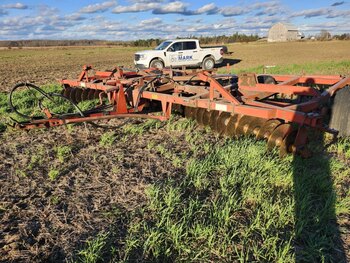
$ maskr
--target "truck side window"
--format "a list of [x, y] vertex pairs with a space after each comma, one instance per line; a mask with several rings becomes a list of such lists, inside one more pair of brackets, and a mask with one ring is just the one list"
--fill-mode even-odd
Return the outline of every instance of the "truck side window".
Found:
[[178, 51], [183, 50], [182, 46], [182, 42], [177, 42], [173, 44], [169, 49], [169, 51], [175, 52]]
[[196, 42], [194, 41], [189, 41], [187, 42], [183, 42], [183, 50], [192, 50], [196, 49]]

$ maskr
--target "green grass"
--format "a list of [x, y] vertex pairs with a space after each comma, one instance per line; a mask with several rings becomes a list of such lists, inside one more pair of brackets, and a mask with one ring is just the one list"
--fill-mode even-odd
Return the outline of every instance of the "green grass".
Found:
[[116, 139], [115, 136], [116, 136], [115, 132], [111, 131], [103, 133], [100, 139], [99, 145], [103, 147], [110, 147], [114, 143]]
[[69, 157], [70, 157], [74, 156], [72, 154], [72, 148], [69, 146], [59, 146], [55, 148], [55, 149], [57, 156], [58, 160], [62, 163]]
[[[266, 73], [271, 74], [300, 74], [298, 75], [307, 74], [322, 74], [345, 75], [350, 75], [350, 60], [345, 60], [343, 61], [337, 61], [315, 62], [311, 62], [303, 64], [279, 65], [268, 65], [271, 66], [276, 66], [266, 69]], [[251, 68], [237, 70], [233, 70], [232, 74], [233, 73], [251, 72], [260, 73], [264, 73], [264, 65], [260, 66]], [[224, 71], [224, 69], [221, 70]]]
[[[131, 227], [134, 231], [130, 232], [126, 242], [126, 261], [138, 258], [151, 262], [167, 262], [172, 261], [187, 262], [191, 261], [200, 262], [294, 262], [295, 257], [305, 262], [338, 262], [332, 251], [338, 246], [336, 237], [335, 212], [336, 197], [332, 184], [332, 177], [341, 175], [346, 171], [349, 177], [349, 169], [344, 171], [344, 167], [332, 166], [320, 156], [316, 156], [309, 160], [290, 157], [281, 161], [276, 155], [266, 154], [265, 145], [245, 139], [237, 141], [229, 140], [222, 144], [215, 146], [204, 159], [192, 159], [187, 163], [185, 176], [178, 180], [167, 180], [164, 184], [151, 186], [147, 192], [149, 200], [140, 217], [145, 220], [136, 219], [136, 222], [144, 222], [138, 227]], [[297, 243], [302, 252], [294, 254], [294, 248]], [[132, 248], [127, 246], [132, 243]]]
[[[350, 214], [350, 194], [340, 194], [345, 188], [335, 187], [345, 183], [350, 174], [350, 168], [340, 160], [331, 159], [319, 152], [313, 158], [305, 160], [298, 157], [278, 158], [277, 154], [266, 152], [265, 142], [257, 142], [247, 139], [239, 140], [226, 140], [211, 145], [211, 151], [202, 158], [181, 159], [186, 167], [183, 174], [149, 186], [146, 192], [148, 202], [133, 214], [128, 224], [128, 234], [115, 260], [123, 262], [275, 262], [340, 262], [341, 256], [335, 252], [341, 249], [339, 231], [336, 224], [336, 216]], [[198, 151], [204, 150], [204, 145], [198, 141], [196, 147]], [[193, 137], [198, 133], [187, 130]], [[350, 145], [347, 141], [346, 148]]]
[[108, 233], [99, 233], [96, 238], [86, 241], [86, 245], [84, 249], [80, 250], [78, 254], [79, 256], [77, 261], [75, 262], [88, 263], [92, 263], [101, 261], [103, 259], [102, 254], [103, 254], [103, 250], [105, 247], [107, 243]]
[[53, 169], [49, 171], [48, 176], [51, 181], [55, 181], [59, 175], [60, 173], [60, 171], [55, 169]]

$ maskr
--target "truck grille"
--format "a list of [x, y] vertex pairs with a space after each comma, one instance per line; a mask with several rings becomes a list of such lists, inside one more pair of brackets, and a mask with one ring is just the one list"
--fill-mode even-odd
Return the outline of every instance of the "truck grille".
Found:
[[139, 54], [135, 54], [135, 61], [139, 61], [140, 59], [140, 55]]

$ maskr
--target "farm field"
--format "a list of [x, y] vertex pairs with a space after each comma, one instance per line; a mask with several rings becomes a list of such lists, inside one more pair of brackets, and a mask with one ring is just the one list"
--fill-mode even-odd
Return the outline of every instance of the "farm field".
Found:
[[[81, 71], [82, 66], [89, 63], [99, 70], [111, 69], [117, 66], [133, 67], [134, 54], [136, 51], [150, 48], [118, 47], [99, 47], [69, 47], [47, 48], [0, 49], [0, 91], [8, 90], [17, 83], [25, 81], [33, 82], [39, 85], [50, 83], [54, 83], [56, 79], [65, 78], [75, 78]], [[232, 71], [237, 72], [244, 70], [259, 70], [261, 73], [263, 65], [274, 65], [278, 67], [273, 69], [276, 73], [282, 67], [293, 73], [301, 73], [303, 70], [308, 73], [333, 74], [349, 74], [350, 46], [350, 41], [329, 41], [327, 42], [306, 42], [284, 43], [261, 43], [257, 42], [247, 43], [238, 43], [227, 45], [229, 50], [234, 53], [226, 59], [233, 62]]]
[[[276, 152], [266, 152], [266, 142], [244, 138], [236, 140], [222, 138], [186, 119], [174, 115], [170, 121], [162, 123], [154, 120], [114, 120], [109, 123], [111, 129], [85, 124], [26, 132], [5, 128], [4, 123], [8, 121], [7, 93], [16, 82], [27, 80], [54, 90], [56, 78], [76, 78], [84, 64], [92, 64], [97, 69], [110, 69], [117, 65], [131, 66], [134, 52], [143, 48], [108, 47], [57, 48], [0, 50], [0, 262], [238, 262], [349, 262], [350, 256], [350, 139], [342, 139], [326, 148], [330, 138], [320, 133], [315, 134], [310, 144], [314, 154], [309, 160], [291, 156], [281, 160]], [[227, 60], [232, 62], [232, 72], [253, 71], [262, 72], [263, 65], [277, 65], [268, 72], [275, 73], [298, 74], [302, 72], [313, 74], [350, 74], [350, 41], [331, 41], [329, 42], [263, 43], [233, 44], [228, 47], [233, 53]]]

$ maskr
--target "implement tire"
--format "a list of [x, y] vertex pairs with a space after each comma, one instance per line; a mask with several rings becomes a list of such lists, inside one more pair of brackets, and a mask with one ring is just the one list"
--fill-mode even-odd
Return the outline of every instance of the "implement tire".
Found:
[[343, 137], [350, 136], [350, 86], [347, 86], [337, 92], [334, 98], [331, 114], [330, 125], [330, 127], [339, 131], [339, 135]]

